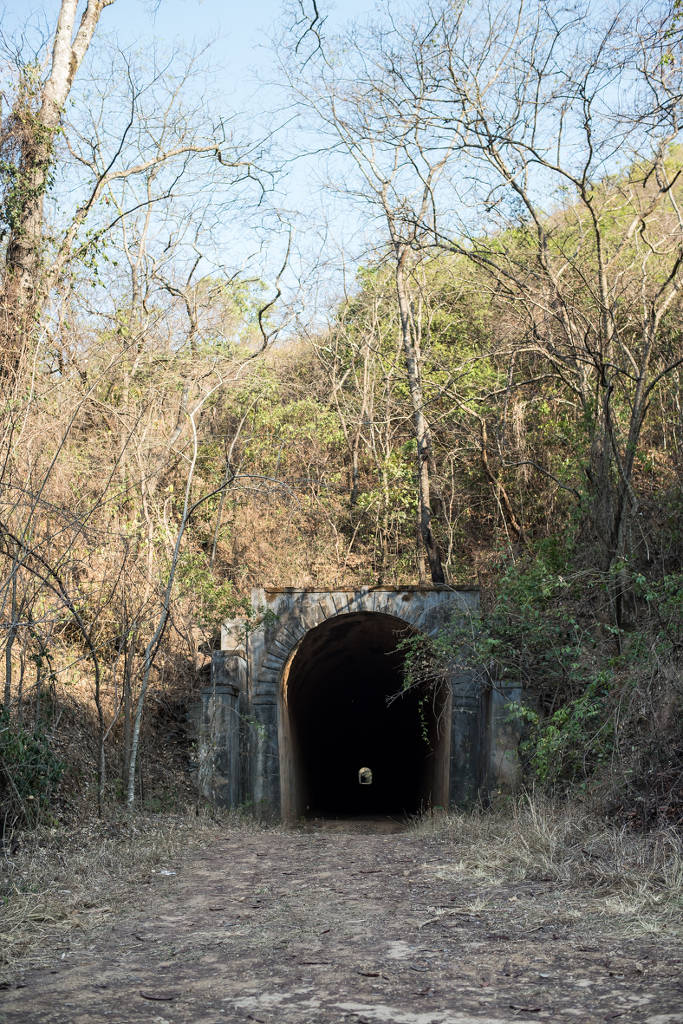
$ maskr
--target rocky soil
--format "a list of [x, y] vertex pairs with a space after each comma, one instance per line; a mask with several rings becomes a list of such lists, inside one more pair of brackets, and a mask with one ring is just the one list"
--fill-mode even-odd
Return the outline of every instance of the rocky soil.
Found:
[[217, 1024], [222, 1021], [268, 1024], [370, 1024], [451, 1024], [554, 1021], [665, 1024], [683, 1023], [682, 948], [672, 936], [629, 932], [603, 911], [605, 903], [549, 880], [496, 885], [456, 870], [451, 843], [436, 835], [340, 826], [291, 832], [228, 830], [189, 864], [173, 863], [154, 873], [125, 908], [107, 906], [107, 892], [88, 920], [62, 938], [56, 929], [47, 967], [20, 974], [0, 992], [0, 1020], [5, 1024], [74, 1024], [148, 1022], [159, 1024]]

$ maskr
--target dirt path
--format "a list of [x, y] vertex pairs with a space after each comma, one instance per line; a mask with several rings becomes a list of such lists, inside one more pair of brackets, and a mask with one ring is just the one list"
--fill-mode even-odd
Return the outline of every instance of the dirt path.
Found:
[[82, 947], [55, 948], [53, 968], [27, 973], [16, 986], [0, 993], [0, 1021], [62, 1024], [150, 1022], [160, 1024], [216, 1024], [220, 1021], [311, 1024], [386, 1022], [393, 1024], [460, 1024], [504, 1021], [645, 1022], [652, 1024], [683, 1022], [682, 947], [657, 937], [620, 938], [604, 914], [551, 881], [494, 887], [460, 877], [453, 867], [453, 849], [440, 838], [408, 832], [396, 834], [346, 834], [339, 832], [235, 832], [208, 846], [199, 858], [172, 875], [156, 875], [136, 906], [82, 935]]

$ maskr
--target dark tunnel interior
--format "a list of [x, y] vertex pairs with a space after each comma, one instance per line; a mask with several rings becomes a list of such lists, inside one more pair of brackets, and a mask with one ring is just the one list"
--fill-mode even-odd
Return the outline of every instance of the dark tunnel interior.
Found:
[[[285, 786], [293, 787], [286, 802], [297, 816], [346, 816], [414, 814], [444, 800], [446, 744], [445, 730], [438, 728], [439, 710], [421, 692], [402, 693], [404, 655], [396, 645], [406, 634], [406, 623], [391, 616], [375, 613], [337, 615], [306, 634], [290, 664], [285, 683]], [[360, 784], [359, 770], [370, 768], [372, 783]]]

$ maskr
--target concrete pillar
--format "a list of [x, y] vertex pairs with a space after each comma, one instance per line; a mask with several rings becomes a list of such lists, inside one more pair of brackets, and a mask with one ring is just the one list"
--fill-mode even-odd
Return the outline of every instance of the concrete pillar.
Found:
[[511, 704], [521, 702], [522, 692], [520, 685], [514, 681], [505, 680], [497, 682], [490, 692], [488, 704], [488, 758], [487, 773], [489, 790], [514, 790], [521, 782], [521, 768], [518, 752], [522, 724], [520, 719], [511, 714]]
[[201, 795], [218, 806], [229, 808], [237, 806], [240, 798], [239, 759], [239, 727], [240, 719], [238, 707], [239, 695], [238, 687], [228, 684], [214, 686], [203, 691], [198, 740], [198, 781]]
[[255, 812], [259, 817], [269, 820], [280, 817], [280, 778], [278, 728], [278, 706], [275, 701], [254, 699], [251, 710], [252, 719], [250, 728], [251, 744], [251, 760], [253, 775], [253, 803]]
[[464, 672], [456, 675], [451, 680], [452, 702], [450, 764], [450, 804], [458, 806], [465, 806], [474, 802], [478, 797], [481, 774], [480, 754], [481, 714], [481, 690], [479, 678], [472, 672]]

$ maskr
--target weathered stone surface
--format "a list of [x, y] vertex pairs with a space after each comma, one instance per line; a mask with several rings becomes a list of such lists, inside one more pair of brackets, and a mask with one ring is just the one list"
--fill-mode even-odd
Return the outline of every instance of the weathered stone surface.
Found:
[[[281, 806], [281, 767], [290, 757], [281, 745], [290, 742], [290, 732], [283, 722], [283, 688], [288, 668], [305, 637], [323, 623], [344, 616], [389, 616], [407, 629], [433, 635], [454, 616], [478, 616], [479, 594], [477, 588], [366, 587], [350, 590], [255, 589], [252, 593], [252, 607], [261, 617], [261, 624], [248, 632], [242, 619], [226, 623], [222, 630], [223, 650], [214, 657], [212, 685], [204, 694], [203, 712], [199, 717], [200, 739], [200, 789], [207, 797], [230, 807], [239, 802], [255, 807], [262, 814], [278, 817]], [[516, 783], [516, 731], [508, 716], [508, 704], [519, 697], [519, 691], [509, 685], [492, 694], [483, 692], [477, 673], [455, 673], [451, 681], [448, 763], [445, 767], [450, 803], [464, 803], [477, 798], [483, 785], [492, 788]], [[238, 778], [227, 779], [228, 767]]]
[[521, 685], [513, 681], [505, 680], [498, 683], [491, 691], [489, 706], [489, 716], [487, 724], [489, 736], [488, 753], [489, 757], [488, 776], [493, 786], [505, 789], [512, 789], [518, 786], [520, 779], [520, 764], [517, 750], [519, 739], [519, 721], [512, 712], [514, 706], [519, 704], [522, 696]]
[[239, 689], [233, 685], [215, 685], [203, 691], [201, 706], [198, 751], [198, 784], [201, 795], [218, 806], [235, 806], [239, 800], [239, 740], [240, 718], [238, 709]]

